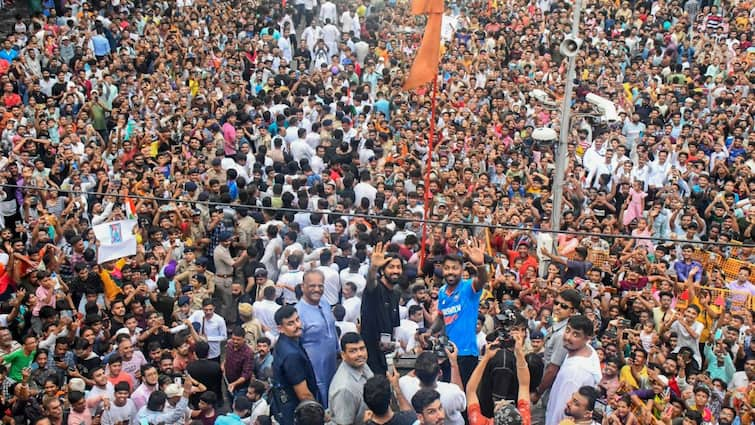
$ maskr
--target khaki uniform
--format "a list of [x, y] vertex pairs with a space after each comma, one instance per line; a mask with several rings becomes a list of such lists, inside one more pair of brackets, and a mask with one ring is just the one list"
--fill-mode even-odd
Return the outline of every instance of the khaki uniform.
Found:
[[192, 223], [189, 230], [190, 237], [193, 243], [193, 246], [197, 246], [201, 240], [207, 235], [206, 226], [201, 221], [198, 224]]
[[263, 331], [262, 326], [258, 319], [252, 317], [252, 319], [242, 324], [242, 328], [244, 329], [245, 333], [245, 341], [247, 345], [254, 350], [256, 347], [257, 340], [263, 335]]
[[252, 244], [258, 228], [258, 224], [256, 222], [252, 217], [247, 216], [238, 220], [237, 226], [239, 237], [239, 242], [242, 247], [247, 248]]
[[229, 249], [221, 244], [214, 249], [213, 256], [216, 271], [215, 282], [215, 292], [212, 297], [221, 303], [219, 310], [223, 311], [232, 304], [231, 285], [233, 281], [233, 275], [234, 271], [233, 262]]
[[[194, 275], [199, 273], [198, 268], [195, 264], [190, 264], [192, 265], [187, 266], [183, 272], [179, 273], [175, 276], [174, 280], [182, 284], [189, 283], [189, 279]], [[206, 270], [202, 273], [205, 277], [207, 281], [206, 288], [210, 294], [213, 294], [215, 290], [215, 282], [216, 278], [215, 273], [205, 269]]]
[[226, 179], [226, 171], [221, 168], [220, 172], [211, 167], [205, 173], [206, 177], [206, 181], [209, 185], [209, 181], [213, 179], [217, 179], [222, 186], [227, 182]]
[[194, 289], [191, 301], [190, 307], [192, 311], [201, 310], [202, 308], [202, 304], [203, 300], [212, 297], [212, 293], [207, 289], [209, 288], [201, 287], [197, 289]]

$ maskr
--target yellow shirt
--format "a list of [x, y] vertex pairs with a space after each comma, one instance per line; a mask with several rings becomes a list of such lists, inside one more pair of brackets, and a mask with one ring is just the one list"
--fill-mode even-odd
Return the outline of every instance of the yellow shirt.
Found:
[[[103, 283], [103, 287], [105, 296], [109, 301], [113, 301], [117, 295], [122, 294], [122, 290], [112, 278], [110, 272], [104, 269], [100, 272], [100, 276]], [[116, 262], [116, 268], [118, 269], [122, 268], [125, 263], [125, 259], [121, 259]]]
[[[691, 304], [695, 305], [699, 307], [701, 312], [698, 316], [696, 321], [704, 325], [703, 329], [700, 336], [700, 341], [707, 341], [713, 328], [715, 320], [710, 314], [701, 304], [697, 296], [693, 299]], [[720, 315], [721, 311], [720, 307], [713, 305], [711, 307], [713, 311]]]
[[[624, 365], [621, 370], [619, 378], [620, 382], [624, 382], [631, 387], [632, 390], [636, 390], [640, 388], [640, 384], [636, 380], [632, 374], [630, 365]], [[640, 373], [641, 380], [646, 380], [648, 377], [647, 368], [644, 366]]]

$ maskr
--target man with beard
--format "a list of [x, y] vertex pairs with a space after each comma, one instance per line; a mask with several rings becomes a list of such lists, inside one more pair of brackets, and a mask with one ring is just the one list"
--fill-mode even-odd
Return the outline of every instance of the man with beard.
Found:
[[436, 391], [430, 388], [426, 388], [418, 391], [412, 398], [411, 403], [417, 416], [417, 422], [414, 424], [423, 425], [443, 425], [445, 421], [445, 412], [440, 400], [440, 394]]
[[478, 361], [479, 351], [476, 338], [476, 326], [482, 287], [487, 281], [487, 271], [484, 265], [484, 255], [483, 244], [477, 240], [473, 240], [461, 248], [463, 253], [477, 268], [477, 279], [466, 279], [462, 280], [463, 262], [462, 258], [457, 256], [445, 256], [442, 265], [443, 279], [445, 283], [440, 289], [438, 300], [438, 315], [432, 331], [437, 332], [445, 327], [445, 333], [458, 349], [458, 365], [463, 384], [466, 384]]
[[368, 356], [367, 363], [371, 371], [375, 374], [385, 374], [387, 370], [385, 352], [390, 351], [390, 343], [381, 340], [381, 334], [393, 335], [393, 330], [400, 325], [399, 308], [400, 295], [394, 290], [399, 282], [404, 270], [403, 262], [399, 256], [391, 253], [386, 253], [387, 244], [377, 243], [373, 250], [370, 261], [370, 265], [361, 305], [361, 334], [367, 347]]
[[732, 425], [737, 415], [734, 409], [730, 407], [724, 406], [721, 410], [718, 417], [718, 425]]
[[565, 416], [571, 418], [575, 424], [596, 425], [599, 423], [592, 419], [595, 403], [598, 396], [598, 392], [594, 387], [588, 386], [579, 387], [579, 390], [573, 394], [571, 398], [567, 403], [564, 412]]

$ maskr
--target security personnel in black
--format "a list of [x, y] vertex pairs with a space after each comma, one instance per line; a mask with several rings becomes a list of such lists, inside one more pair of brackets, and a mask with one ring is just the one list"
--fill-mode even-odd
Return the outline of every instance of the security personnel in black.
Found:
[[280, 308], [274, 316], [280, 335], [274, 349], [272, 388], [270, 404], [272, 413], [280, 425], [293, 425], [296, 407], [303, 401], [308, 400], [317, 400], [318, 389], [315, 374], [310, 360], [300, 343], [300, 338], [302, 334], [302, 325], [297, 311], [294, 306], [287, 305]]

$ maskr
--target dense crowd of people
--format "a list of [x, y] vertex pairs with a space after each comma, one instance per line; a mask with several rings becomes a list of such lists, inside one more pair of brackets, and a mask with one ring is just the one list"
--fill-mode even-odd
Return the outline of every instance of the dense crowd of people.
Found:
[[[755, 8], [749, 0], [582, 1], [572, 122], [562, 123], [558, 108], [563, 98], [568, 58], [559, 47], [570, 30], [574, 3], [560, 0], [448, 0], [445, 6], [437, 97], [430, 86], [407, 92], [401, 88], [423, 34], [424, 17], [411, 15], [407, 0], [247, 0], [109, 1], [30, 1], [31, 16], [19, 15], [0, 48], [0, 400], [3, 423], [11, 425], [465, 424], [744, 425], [755, 421], [755, 286], [751, 280], [755, 231]], [[106, 260], [94, 227], [133, 220], [136, 251]], [[535, 139], [536, 128], [559, 129], [569, 125], [564, 187], [554, 187], [557, 142]], [[554, 195], [563, 197], [563, 211], [554, 210]], [[124, 239], [119, 227], [107, 243]], [[561, 229], [551, 228], [554, 213], [560, 217]]]

